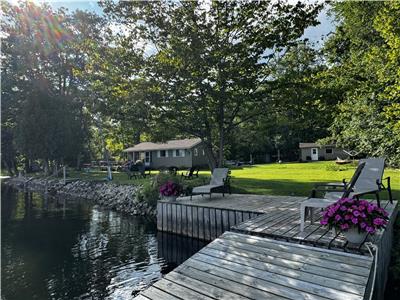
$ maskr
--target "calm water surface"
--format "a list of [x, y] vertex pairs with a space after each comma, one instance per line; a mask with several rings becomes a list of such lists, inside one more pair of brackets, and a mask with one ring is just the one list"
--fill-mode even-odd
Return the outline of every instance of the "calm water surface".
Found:
[[132, 299], [132, 291], [141, 290], [200, 249], [204, 244], [198, 241], [174, 236], [157, 234], [155, 222], [146, 218], [127, 216], [89, 204], [85, 201], [57, 199], [37, 194], [18, 192], [3, 187], [1, 202], [2, 225], [1, 250], [1, 292], [3, 300], [52, 299]]

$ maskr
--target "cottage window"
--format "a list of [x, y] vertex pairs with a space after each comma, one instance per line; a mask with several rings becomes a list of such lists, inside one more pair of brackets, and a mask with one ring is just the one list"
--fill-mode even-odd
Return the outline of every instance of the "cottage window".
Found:
[[157, 153], [160, 154], [157, 156], [162, 157], [168, 157], [167, 151], [165, 150], [161, 150]]
[[185, 155], [185, 150], [183, 149], [177, 149], [173, 151], [173, 157], [184, 157]]
[[331, 148], [326, 148], [325, 152], [326, 150], [326, 154], [332, 154], [333, 153], [333, 149]]
[[194, 152], [193, 150], [194, 156], [198, 156], [198, 149], [196, 148], [194, 148]]

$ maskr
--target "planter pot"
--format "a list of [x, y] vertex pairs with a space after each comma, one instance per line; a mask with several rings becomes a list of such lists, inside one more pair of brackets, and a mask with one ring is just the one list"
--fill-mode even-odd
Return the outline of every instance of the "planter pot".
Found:
[[177, 197], [178, 196], [163, 196], [163, 200], [167, 201], [172, 202], [176, 201]]
[[361, 231], [363, 232], [359, 232], [358, 229], [359, 228], [353, 227], [348, 230], [349, 231], [344, 231], [343, 233], [345, 236], [348, 242], [356, 244], [358, 244], [362, 243], [365, 239], [367, 235], [367, 232]]

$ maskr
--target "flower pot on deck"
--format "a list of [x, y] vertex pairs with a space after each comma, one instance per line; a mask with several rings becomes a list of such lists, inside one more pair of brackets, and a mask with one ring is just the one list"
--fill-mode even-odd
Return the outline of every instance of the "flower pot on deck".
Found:
[[177, 197], [178, 196], [163, 196], [163, 200], [170, 202], [172, 202], [176, 201]]
[[368, 233], [364, 231], [359, 232], [358, 228], [356, 227], [352, 227], [346, 231], [343, 232], [348, 242], [356, 244], [358, 244], [362, 243], [365, 239]]

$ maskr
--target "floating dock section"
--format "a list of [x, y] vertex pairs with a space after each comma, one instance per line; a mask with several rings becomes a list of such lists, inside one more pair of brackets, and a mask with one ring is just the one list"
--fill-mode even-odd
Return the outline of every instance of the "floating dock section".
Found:
[[370, 256], [358, 255], [290, 243], [238, 233], [227, 232], [212, 242], [148, 289], [140, 293], [135, 299], [140, 300], [154, 300], [163, 299], [167, 300], [188, 299], [290, 299], [296, 300], [303, 299], [324, 299], [349, 300], [364, 299], [374, 259]]

